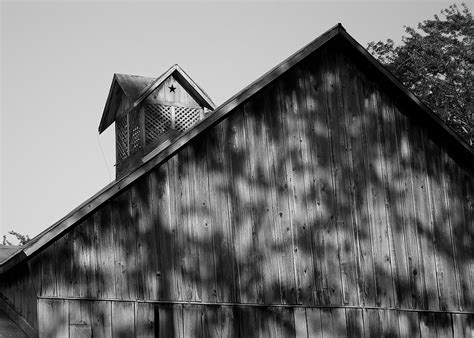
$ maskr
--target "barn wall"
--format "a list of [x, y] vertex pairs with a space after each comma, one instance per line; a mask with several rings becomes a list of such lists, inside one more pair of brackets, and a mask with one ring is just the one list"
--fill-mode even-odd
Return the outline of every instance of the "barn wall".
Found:
[[69, 335], [77, 337], [186, 337], [348, 337], [393, 337], [397, 336], [410, 337], [471, 337], [472, 321], [467, 314], [426, 312], [411, 312], [395, 310], [346, 308], [320, 308], [297, 305], [290, 307], [245, 305], [205, 304], [168, 304], [139, 301], [97, 301], [50, 299], [40, 299], [39, 304], [40, 313], [47, 314], [40, 322], [39, 329], [43, 337], [63, 337]]
[[[449, 155], [439, 140], [413, 120], [403, 106], [346, 55], [330, 50], [324, 50], [301, 63], [249, 101], [239, 107], [225, 120], [118, 195], [29, 262], [30, 273], [38, 297], [40, 313], [49, 314], [43, 308], [71, 309], [72, 304], [101, 303], [106, 323], [134, 318], [142, 311], [156, 323], [157, 313], [172, 311], [176, 321], [184, 321], [186, 330], [201, 330], [208, 317], [221, 316], [222, 329], [240, 333], [245, 329], [299, 330], [304, 317], [309, 331], [312, 324], [334, 332], [353, 332], [352, 326], [368, 332], [405, 332], [415, 335], [432, 330], [452, 334], [462, 327], [472, 330], [474, 265], [472, 256], [474, 179], [472, 173]], [[231, 314], [236, 318], [252, 317], [256, 326], [237, 328], [225, 316]], [[70, 310], [64, 326], [79, 325], [70, 318], [78, 313]], [[47, 332], [50, 322], [46, 319], [39, 326], [41, 332]], [[174, 306], [148, 302], [179, 302]], [[198, 303], [219, 303], [204, 306]], [[290, 319], [275, 320], [278, 316]]]

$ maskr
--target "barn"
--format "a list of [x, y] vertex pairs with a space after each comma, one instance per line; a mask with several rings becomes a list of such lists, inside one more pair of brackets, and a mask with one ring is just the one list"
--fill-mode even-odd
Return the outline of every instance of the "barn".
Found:
[[115, 122], [117, 166], [116, 180], [22, 247], [6, 252], [0, 247], [0, 325], [25, 336], [56, 337], [211, 337], [299, 337], [336, 336], [471, 337], [474, 333], [474, 151], [372, 57], [338, 24], [217, 107], [199, 85], [177, 64], [157, 78], [115, 74], [99, 128], [100, 133]]

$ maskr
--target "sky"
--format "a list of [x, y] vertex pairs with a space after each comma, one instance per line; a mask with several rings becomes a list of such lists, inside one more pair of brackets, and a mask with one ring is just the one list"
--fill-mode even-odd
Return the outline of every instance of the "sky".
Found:
[[403, 25], [415, 27], [419, 21], [432, 18], [455, 1], [323, 1], [302, 2], [288, 1], [231, 2], [177, 1], [105, 1], [99, 2], [47, 1], [0, 1], [1, 23], [0, 58], [0, 160], [0, 236], [14, 230], [32, 237], [50, 226], [113, 180], [115, 176], [114, 127], [98, 136], [98, 128], [114, 72], [156, 77], [176, 62], [203, 88], [218, 105], [299, 49], [339, 22], [363, 47], [372, 41], [391, 39], [399, 43], [404, 31]]

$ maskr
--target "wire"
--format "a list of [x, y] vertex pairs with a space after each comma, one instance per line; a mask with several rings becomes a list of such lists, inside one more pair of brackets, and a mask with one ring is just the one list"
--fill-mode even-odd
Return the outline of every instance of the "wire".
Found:
[[106, 159], [105, 154], [101, 145], [101, 144], [98, 133], [97, 132], [96, 136], [101, 153], [106, 167], [109, 175], [109, 182], [111, 182], [112, 181], [112, 177], [111, 172]]

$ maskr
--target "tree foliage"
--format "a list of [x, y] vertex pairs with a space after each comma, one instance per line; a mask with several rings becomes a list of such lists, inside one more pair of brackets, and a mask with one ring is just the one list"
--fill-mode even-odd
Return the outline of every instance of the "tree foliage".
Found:
[[[23, 245], [27, 243], [31, 240], [29, 236], [21, 234], [15, 231], [10, 231], [7, 233], [15, 237], [18, 242], [19, 245]], [[3, 238], [2, 244], [5, 245], [16, 245], [8, 240], [6, 235], [4, 235]]]
[[432, 19], [419, 23], [417, 29], [405, 26], [405, 30], [408, 36], [402, 36], [402, 45], [396, 46], [393, 40], [374, 42], [369, 43], [368, 50], [398, 78], [407, 87], [435, 112], [469, 144], [474, 147], [474, 114], [472, 108], [473, 79], [474, 75], [473, 62], [474, 56], [473, 47], [474, 25], [472, 14], [463, 2], [460, 10], [456, 5], [452, 5], [445, 9], [441, 10], [442, 18], [437, 15]]

